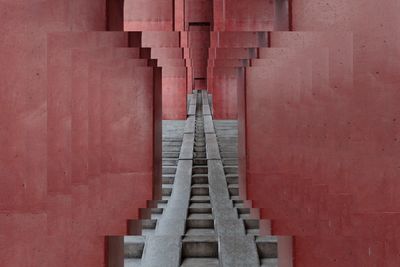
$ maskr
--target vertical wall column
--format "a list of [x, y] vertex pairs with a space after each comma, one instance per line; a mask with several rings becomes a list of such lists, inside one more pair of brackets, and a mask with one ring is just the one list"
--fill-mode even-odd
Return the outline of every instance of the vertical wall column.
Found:
[[0, 41], [1, 61], [8, 64], [1, 66], [1, 124], [0, 137], [3, 148], [0, 171], [2, 187], [0, 221], [0, 258], [4, 266], [104, 266], [105, 236], [114, 233], [126, 233], [126, 219], [137, 217], [139, 207], [153, 197], [152, 187], [153, 178], [159, 170], [156, 154], [160, 154], [161, 115], [159, 107], [160, 73], [148, 60], [139, 59], [140, 50], [128, 48], [128, 34], [120, 32], [101, 32], [107, 29], [119, 29], [121, 25], [118, 17], [123, 6], [99, 1], [59, 1], [34, 3], [9, 1], [3, 1], [0, 7], [4, 14], [0, 18], [4, 38]]
[[125, 1], [124, 12], [124, 29], [127, 31], [137, 31], [141, 37], [140, 46], [151, 48], [151, 57], [158, 60], [158, 64], [162, 69], [162, 95], [163, 119], [170, 120], [181, 120], [186, 118], [187, 88], [192, 84], [189, 78], [191, 74], [191, 67], [183, 49], [187, 47], [187, 35], [185, 31], [185, 13], [186, 1], [180, 0], [159, 0], [153, 1], [130, 0]]
[[256, 207], [263, 207], [261, 214], [263, 218], [272, 219], [272, 234], [295, 234], [295, 266], [392, 266], [399, 261], [397, 252], [398, 240], [390, 225], [398, 224], [398, 200], [396, 194], [398, 171], [394, 160], [397, 154], [396, 136], [398, 108], [397, 73], [399, 31], [395, 26], [400, 21], [397, 12], [400, 8], [398, 1], [388, 1], [383, 4], [372, 1], [335, 1], [292, 1], [291, 14], [291, 25], [294, 32], [271, 32], [270, 49], [260, 49], [259, 56], [264, 59], [253, 61], [245, 76], [245, 92], [246, 110], [240, 117], [246, 127], [247, 187], [248, 197], [254, 200]]

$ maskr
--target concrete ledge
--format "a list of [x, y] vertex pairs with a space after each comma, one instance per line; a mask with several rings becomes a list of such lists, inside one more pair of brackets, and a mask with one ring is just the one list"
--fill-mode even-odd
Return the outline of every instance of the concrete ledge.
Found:
[[242, 235], [237, 236], [231, 235], [223, 235], [219, 237], [219, 242], [220, 252], [219, 257], [221, 266], [232, 267], [244, 267], [242, 266], [251, 267], [260, 267], [260, 262], [258, 256], [257, 249], [256, 245], [254, 241], [254, 237]]
[[203, 115], [212, 115], [211, 112], [209, 105], [203, 105]]
[[188, 133], [193, 133], [194, 135], [195, 131], [195, 116], [192, 115], [188, 117], [185, 124], [184, 132], [185, 134]]
[[206, 138], [206, 147], [207, 159], [210, 160], [221, 160], [221, 158], [218, 145], [216, 134], [205, 134]]
[[177, 267], [180, 265], [181, 255], [181, 236], [175, 236], [171, 235], [165, 236], [154, 235], [146, 237], [146, 243], [143, 254], [142, 262], [142, 266], [151, 267], [157, 267], [161, 266], [170, 267]]
[[167, 206], [164, 211], [162, 217], [159, 221], [156, 230], [156, 235], [183, 235], [185, 230], [185, 225], [189, 206], [191, 187], [192, 164], [192, 160], [179, 160], [175, 177], [174, 182], [172, 193]]
[[190, 116], [194, 116], [196, 113], [196, 104], [192, 105], [189, 106], [188, 115]]
[[209, 133], [215, 133], [214, 125], [212, 120], [212, 116], [208, 115], [205, 115], [204, 118], [204, 131], [206, 134]]
[[196, 105], [197, 101], [197, 94], [191, 94], [190, 97], [190, 103], [189, 101], [190, 105]]
[[194, 134], [192, 133], [186, 133], [188, 134], [184, 134], [183, 140], [180, 152], [179, 159], [180, 160], [192, 160], [193, 158], [194, 137]]

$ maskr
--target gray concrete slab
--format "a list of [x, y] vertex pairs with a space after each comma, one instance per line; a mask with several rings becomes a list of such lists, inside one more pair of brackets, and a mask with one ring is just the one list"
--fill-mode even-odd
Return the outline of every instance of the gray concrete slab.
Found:
[[190, 97], [190, 103], [189, 101], [190, 105], [195, 105], [197, 102], [197, 94], [191, 94]]
[[259, 267], [260, 263], [257, 252], [257, 249], [254, 241], [254, 237], [250, 236], [240, 235], [237, 236], [233, 235], [224, 235], [219, 237], [220, 254], [219, 255], [221, 266], [226, 267]]
[[175, 176], [172, 193], [168, 202], [167, 206], [164, 210], [163, 215], [160, 220], [156, 229], [156, 234], [165, 235], [183, 235], [185, 231], [185, 222], [189, 205], [191, 186], [192, 164], [192, 160], [180, 160], [178, 163], [177, 171]]
[[195, 131], [195, 115], [194, 117], [193, 115], [188, 117], [185, 124], [184, 133], [194, 133]]
[[[213, 121], [209, 103], [209, 96], [206, 91], [195, 90], [193, 95], [189, 96], [189, 116], [186, 121], [163, 121], [163, 194], [162, 198], [168, 201], [150, 203], [152, 209], [143, 209], [142, 213], [153, 219], [148, 227], [143, 227], [146, 243], [141, 251], [141, 239], [126, 239], [125, 244], [129, 256], [135, 257], [128, 263], [128, 257], [124, 258], [126, 266], [227, 266], [231, 267], [252, 266], [275, 266], [276, 261], [268, 259], [277, 254], [277, 244], [274, 239], [260, 239], [258, 235], [261, 228], [259, 219], [252, 219], [255, 213], [248, 201], [241, 200], [238, 194], [237, 148], [238, 136], [237, 126], [238, 122], [234, 120]], [[201, 105], [200, 110], [196, 110], [197, 105]]]
[[179, 159], [180, 160], [192, 160], [193, 158], [194, 137], [194, 134], [192, 133], [187, 133], [183, 135], [183, 140], [180, 152]]
[[208, 98], [208, 94], [206, 90], [203, 90], [202, 93], [202, 104], [204, 105], [208, 105], [209, 103]]
[[211, 112], [209, 105], [203, 105], [202, 110], [203, 108], [203, 115], [212, 115]]
[[191, 116], [196, 114], [196, 105], [194, 104], [193, 106], [192, 104], [189, 106], [188, 115]]
[[219, 149], [216, 135], [214, 134], [205, 134], [206, 140], [206, 145], [207, 159], [210, 160], [221, 160], [220, 152]]
[[207, 135], [207, 133], [213, 133], [214, 135], [215, 131], [213, 121], [212, 122], [212, 117], [210, 115], [206, 115], [205, 117], [204, 115], [204, 131]]
[[180, 265], [181, 253], [181, 237], [174, 235], [154, 235], [146, 237], [146, 242], [143, 254], [142, 261], [142, 266], [151, 267], [157, 267], [161, 266], [170, 267], [177, 267]]

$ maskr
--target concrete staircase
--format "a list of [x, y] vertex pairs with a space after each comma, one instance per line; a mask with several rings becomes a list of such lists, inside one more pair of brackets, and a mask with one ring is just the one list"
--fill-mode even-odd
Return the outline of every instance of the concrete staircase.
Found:
[[[271, 236], [260, 236], [260, 227], [264, 227], [262, 233], [269, 232], [270, 221], [260, 220], [258, 210], [251, 207], [251, 202], [240, 199], [238, 183], [237, 126], [237, 121], [213, 121], [206, 91], [196, 91], [190, 98], [188, 117], [187, 122], [171, 121], [164, 123], [163, 144], [163, 171], [162, 200], [150, 201], [148, 207], [140, 210], [140, 220], [129, 221], [129, 236], [123, 237], [123, 265], [127, 267], [140, 266], [148, 267], [163, 266], [168, 267], [187, 266], [225, 266], [229, 267], [242, 266], [278, 266], [278, 238]], [[119, 266], [118, 260], [109, 260], [109, 266]], [[122, 255], [112, 251], [109, 256]]]

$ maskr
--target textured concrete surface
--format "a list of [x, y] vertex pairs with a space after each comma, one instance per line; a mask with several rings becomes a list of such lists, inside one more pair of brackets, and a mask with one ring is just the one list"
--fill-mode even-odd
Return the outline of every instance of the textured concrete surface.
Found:
[[[250, 208], [249, 202], [243, 202], [238, 198], [237, 183], [238, 179], [231, 178], [238, 175], [237, 166], [237, 121], [219, 121], [215, 127], [211, 115], [203, 115], [204, 106], [208, 106], [208, 94], [195, 93], [190, 100], [196, 115], [190, 115], [186, 121], [164, 121], [163, 146], [163, 200], [154, 201], [150, 208], [142, 209], [142, 220], [131, 221], [131, 232], [144, 236], [126, 236], [124, 242], [125, 266], [156, 266], [162, 262], [164, 266], [249, 266], [260, 266], [260, 258], [264, 264], [272, 264], [271, 260], [277, 258], [278, 238], [254, 239], [260, 232], [259, 212], [252, 212], [258, 210]], [[207, 119], [208, 129], [215, 133], [205, 133]], [[170, 157], [173, 152], [175, 157]]]

